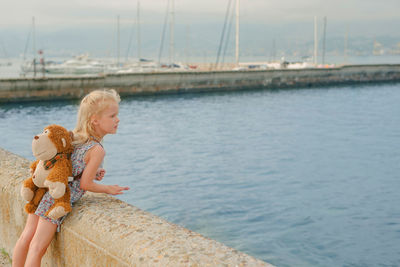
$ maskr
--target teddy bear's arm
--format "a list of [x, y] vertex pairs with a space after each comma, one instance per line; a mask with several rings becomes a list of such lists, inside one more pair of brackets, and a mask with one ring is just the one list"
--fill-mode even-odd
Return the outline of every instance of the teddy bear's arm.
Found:
[[72, 175], [71, 165], [64, 161], [57, 161], [55, 165], [51, 170], [44, 183], [44, 185], [48, 187], [50, 195], [55, 199], [61, 198], [65, 193], [66, 192], [66, 188], [68, 185], [68, 177]]
[[26, 179], [23, 183], [22, 187], [21, 188], [21, 196], [22, 196], [24, 200], [28, 201], [32, 200], [33, 196], [34, 196], [34, 192], [37, 190], [37, 186], [33, 183], [33, 180], [31, 176], [30, 178]]
[[37, 161], [32, 162], [30, 166], [30, 169], [32, 175], [36, 169], [37, 165], [39, 161], [40, 160], [35, 160]]
[[21, 188], [21, 196], [22, 196], [24, 200], [28, 201], [32, 200], [33, 197], [36, 190], [37, 190], [37, 186], [33, 183], [33, 174], [36, 169], [37, 163], [38, 165], [39, 160], [35, 160], [37, 161], [32, 162], [30, 166], [31, 177], [25, 180], [24, 181]]

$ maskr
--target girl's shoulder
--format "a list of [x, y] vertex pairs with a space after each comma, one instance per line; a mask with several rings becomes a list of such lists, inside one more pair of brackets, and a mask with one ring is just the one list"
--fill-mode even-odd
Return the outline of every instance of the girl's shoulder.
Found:
[[87, 154], [92, 155], [101, 156], [99, 157], [104, 157], [105, 155], [105, 151], [103, 147], [104, 146], [98, 145], [100, 144], [96, 144], [90, 147], [92, 148], [89, 149]]
[[74, 149], [77, 150], [86, 150], [86, 151], [97, 145], [98, 145], [103, 148], [103, 146], [100, 142], [93, 140], [88, 140], [88, 141], [82, 144], [79, 144], [75, 145]]
[[95, 161], [102, 162], [105, 156], [105, 151], [101, 145], [97, 144], [95, 144], [89, 149], [84, 157], [85, 162], [88, 163], [88, 162], [93, 160]]
[[76, 156], [74, 157], [84, 156], [89, 151], [93, 149], [91, 148], [98, 147], [102, 150], [104, 150], [102, 144], [98, 142], [93, 140], [89, 140], [88, 142], [81, 144], [76, 145], [74, 146], [74, 150], [72, 156], [72, 157]]

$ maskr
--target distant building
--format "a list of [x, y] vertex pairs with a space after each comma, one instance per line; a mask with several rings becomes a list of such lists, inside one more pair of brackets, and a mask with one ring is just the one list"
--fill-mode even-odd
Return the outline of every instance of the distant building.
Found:
[[394, 47], [394, 48], [389, 51], [389, 54], [396, 55], [400, 55], [400, 42], [395, 46]]
[[373, 48], [373, 55], [383, 55], [384, 53], [383, 45], [377, 41], [375, 40], [374, 39]]

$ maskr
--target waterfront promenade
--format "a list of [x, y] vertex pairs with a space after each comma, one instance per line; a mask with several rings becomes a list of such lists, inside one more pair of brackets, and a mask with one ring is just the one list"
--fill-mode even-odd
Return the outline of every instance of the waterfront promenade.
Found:
[[239, 90], [296, 88], [349, 84], [391, 82], [400, 81], [400, 64], [381, 64], [379, 65], [350, 65], [332, 68], [279, 69], [275, 70], [218, 71], [155, 72], [147, 73], [112, 74], [97, 76], [89, 76], [30, 78], [0, 79], [0, 102], [30, 101], [41, 100], [70, 99], [78, 99], [90, 91], [99, 88], [115, 88], [122, 96], [194, 92], [201, 92]]
[[[271, 265], [190, 230], [164, 220], [154, 215], [105, 194], [86, 193], [84, 197], [79, 201], [63, 224], [61, 232], [56, 234], [42, 261], [42, 266], [175, 266], [273, 266]], [[22, 231], [26, 220], [26, 214], [23, 210], [24, 202], [19, 193], [22, 181], [29, 176], [29, 161], [0, 148], [0, 209], [0, 248], [11, 254], [13, 247]]]

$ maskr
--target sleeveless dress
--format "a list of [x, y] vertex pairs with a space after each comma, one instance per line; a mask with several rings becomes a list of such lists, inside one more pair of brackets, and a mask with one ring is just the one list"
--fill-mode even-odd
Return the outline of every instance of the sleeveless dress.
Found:
[[[71, 156], [72, 166], [72, 173], [73, 177], [79, 177], [78, 179], [75, 178], [74, 180], [68, 183], [70, 189], [71, 195], [70, 201], [72, 206], [76, 202], [84, 195], [85, 191], [80, 188], [80, 177], [83, 171], [86, 166], [84, 159], [87, 151], [96, 145], [102, 146], [101, 143], [94, 140], [91, 140], [86, 143], [75, 147], [73, 152]], [[47, 191], [39, 204], [35, 214], [54, 224], [58, 224], [57, 231], [58, 233], [60, 230], [61, 224], [64, 220], [68, 214], [56, 220], [54, 220], [44, 215], [54, 203], [54, 199]]]

